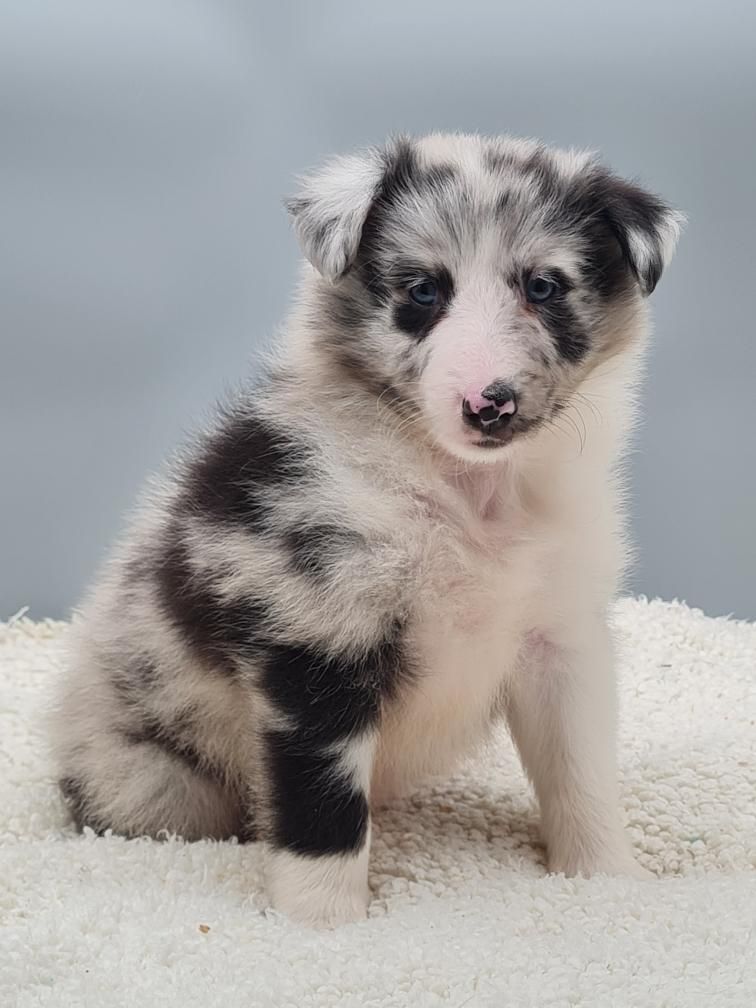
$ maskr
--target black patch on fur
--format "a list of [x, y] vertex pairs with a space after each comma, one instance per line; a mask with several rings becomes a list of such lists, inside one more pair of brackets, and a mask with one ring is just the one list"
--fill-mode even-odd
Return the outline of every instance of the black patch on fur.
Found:
[[[574, 285], [563, 271], [556, 267], [542, 271], [537, 271], [538, 275], [554, 281], [558, 286], [557, 293], [549, 300], [543, 303], [527, 302], [527, 309], [541, 320], [551, 335], [559, 353], [566, 360], [576, 364], [584, 357], [590, 348], [590, 335], [570, 305], [568, 295]], [[522, 273], [515, 271], [507, 279], [512, 288], [520, 288], [524, 299], [530, 271]], [[541, 354], [542, 363], [547, 367], [551, 364], [549, 359]]]
[[275, 707], [296, 722], [300, 736], [315, 745], [326, 745], [363, 730], [377, 719], [382, 700], [395, 694], [403, 671], [401, 648], [402, 628], [396, 623], [385, 637], [366, 653], [359, 655], [330, 655], [316, 647], [293, 642], [289, 644], [270, 643], [262, 663], [261, 687]]
[[539, 274], [554, 282], [557, 286], [560, 292], [566, 293], [572, 290], [574, 285], [570, 279], [564, 271], [558, 268], [553, 267], [546, 270], [544, 274]]
[[611, 298], [626, 289], [630, 278], [627, 263], [619, 243], [605, 219], [598, 221], [590, 222], [585, 226], [583, 231], [586, 241], [581, 271], [587, 283], [603, 298]]
[[583, 245], [581, 271], [586, 283], [603, 298], [612, 298], [627, 288], [630, 278], [627, 262], [607, 215], [604, 182], [594, 168], [570, 181], [550, 218], [550, 225], [556, 231], [570, 237], [581, 236]]
[[174, 526], [169, 532], [156, 567], [156, 581], [160, 603], [166, 613], [198, 656], [206, 665], [230, 675], [235, 675], [237, 667], [234, 659], [254, 657], [257, 653], [265, 622], [266, 610], [262, 604], [248, 599], [231, 603], [220, 599], [212, 589], [212, 582], [192, 571], [188, 551], [178, 528]]
[[326, 574], [331, 566], [346, 554], [359, 548], [364, 545], [364, 538], [357, 533], [334, 524], [321, 523], [290, 528], [284, 536], [284, 543], [289, 553], [292, 565], [296, 571], [314, 578], [321, 578]]
[[532, 306], [535, 310], [552, 336], [561, 356], [572, 363], [577, 363], [585, 356], [590, 347], [590, 337], [578, 318], [569, 305], [565, 296], [559, 294], [545, 304]]
[[607, 298], [622, 294], [631, 278], [638, 281], [644, 293], [650, 293], [657, 284], [662, 271], [661, 248], [641, 277], [638, 265], [634, 262], [627, 234], [631, 228], [645, 233], [651, 246], [659, 246], [659, 228], [669, 208], [657, 197], [616, 176], [601, 166], [594, 165], [570, 183], [560, 201], [552, 223], [566, 232], [582, 234], [584, 242], [584, 275], [588, 283], [601, 295]]
[[[631, 183], [607, 173], [605, 203], [609, 223], [631, 269], [646, 294], [653, 292], [660, 278], [663, 266], [661, 254], [660, 227], [669, 209], [659, 198]], [[639, 231], [645, 235], [650, 246], [656, 248], [656, 252], [642, 273], [632, 254], [627, 235], [630, 230]]]
[[419, 341], [425, 339], [443, 315], [443, 306], [435, 306], [430, 309], [416, 304], [408, 298], [395, 306], [393, 313], [393, 322], [396, 328]]
[[292, 731], [270, 731], [266, 734], [268, 769], [272, 785], [272, 844], [298, 853], [313, 855], [354, 851], [363, 845], [369, 810], [365, 796], [338, 772], [339, 749], [378, 721], [382, 701], [395, 695], [403, 670], [401, 647], [402, 630], [398, 622], [380, 643], [361, 656], [332, 656], [315, 648], [295, 644], [271, 647], [265, 660], [261, 687], [276, 709], [297, 725]]
[[[406, 289], [401, 291], [401, 300], [395, 307], [393, 313], [394, 326], [419, 341], [424, 340], [445, 314], [454, 295], [454, 285], [452, 276], [446, 268], [442, 267], [433, 271], [431, 278], [437, 283], [441, 296], [440, 302], [436, 305], [428, 307], [417, 304], [411, 299]], [[416, 275], [419, 270], [410, 275]]]
[[[541, 303], [528, 303], [528, 309], [539, 317], [550, 333], [561, 356], [572, 363], [577, 363], [584, 357], [590, 348], [590, 336], [569, 304], [568, 294], [574, 286], [565, 273], [556, 267], [537, 274], [557, 283], [557, 293], [548, 301]], [[527, 271], [521, 277], [514, 273], [509, 280], [512, 286], [522, 284], [523, 296], [531, 273]]]
[[255, 529], [264, 523], [268, 510], [260, 492], [278, 486], [283, 490], [297, 484], [303, 475], [304, 462], [308, 454], [306, 446], [291, 434], [250, 413], [233, 413], [225, 418], [222, 428], [207, 439], [196, 460], [192, 462], [186, 473], [184, 493], [179, 507], [187, 512], [202, 513], [229, 524], [240, 524]]
[[364, 843], [369, 815], [366, 796], [338, 771], [338, 756], [301, 745], [296, 735], [266, 732], [265, 740], [268, 769], [274, 789], [274, 811], [271, 835], [267, 838], [272, 845], [302, 855], [314, 856], [357, 852]]

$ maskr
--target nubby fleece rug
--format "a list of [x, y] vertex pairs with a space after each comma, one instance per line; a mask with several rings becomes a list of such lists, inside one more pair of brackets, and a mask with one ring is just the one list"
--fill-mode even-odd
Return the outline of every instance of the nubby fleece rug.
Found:
[[63, 623], [18, 620], [0, 626], [0, 1004], [3, 1008], [137, 1006], [308, 1008], [312, 1006], [443, 1006], [481, 1008], [541, 1006], [740, 1006], [756, 1006], [756, 625], [706, 617], [682, 605], [624, 599], [615, 610], [621, 643], [622, 723], [620, 755], [624, 809], [640, 861], [659, 876], [648, 883], [617, 879], [574, 880], [545, 876], [533, 802], [506, 735], [499, 736], [488, 755], [381, 815], [374, 827], [370, 919], [335, 932], [315, 933], [299, 929], [265, 908], [257, 845], [136, 841], [76, 834], [65, 818], [45, 748], [44, 709], [62, 662]]

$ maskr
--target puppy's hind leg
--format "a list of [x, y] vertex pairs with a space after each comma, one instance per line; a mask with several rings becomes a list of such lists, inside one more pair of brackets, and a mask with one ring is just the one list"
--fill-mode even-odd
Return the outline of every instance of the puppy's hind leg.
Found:
[[61, 789], [78, 827], [89, 826], [100, 834], [110, 827], [114, 832], [131, 837], [144, 835], [177, 834], [187, 840], [210, 838], [220, 839], [245, 834], [241, 802], [237, 792], [204, 768], [200, 759], [186, 746], [169, 747], [163, 739], [113, 731], [77, 746], [62, 763]]

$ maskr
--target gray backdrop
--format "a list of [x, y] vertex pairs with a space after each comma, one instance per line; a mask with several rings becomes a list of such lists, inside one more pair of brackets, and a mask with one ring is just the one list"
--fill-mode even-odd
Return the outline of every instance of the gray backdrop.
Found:
[[295, 174], [330, 152], [380, 140], [387, 132], [455, 129], [537, 135], [551, 142], [599, 148], [615, 169], [640, 178], [689, 213], [690, 221], [676, 260], [654, 296], [656, 342], [644, 398], [645, 422], [632, 459], [632, 503], [639, 560], [632, 590], [685, 600], [712, 613], [756, 617], [754, 256], [756, 213], [756, 4], [749, 2], [523, 2], [223, 2], [219, 0], [0, 1], [0, 306], [0, 617], [28, 603], [34, 616], [64, 616], [97, 566], [144, 477], [221, 392], [249, 369], [251, 356], [283, 317], [298, 255], [280, 201]]

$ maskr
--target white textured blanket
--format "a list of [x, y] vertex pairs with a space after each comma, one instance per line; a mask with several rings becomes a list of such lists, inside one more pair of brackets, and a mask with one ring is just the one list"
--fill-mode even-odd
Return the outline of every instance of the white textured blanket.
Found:
[[707, 618], [679, 604], [624, 600], [615, 613], [623, 644], [621, 765], [628, 826], [642, 863], [660, 876], [650, 883], [608, 879], [574, 880], [544, 876], [534, 806], [507, 739], [502, 736], [490, 756], [382, 815], [375, 827], [370, 879], [374, 894], [369, 920], [328, 934], [303, 931], [266, 910], [260, 883], [260, 852], [255, 845], [137, 841], [76, 835], [66, 821], [45, 751], [43, 712], [52, 680], [59, 673], [64, 624], [23, 620], [0, 626], [0, 1004], [5, 1008], [36, 1006], [168, 1006], [306, 1008], [310, 1006], [574, 1006], [756, 1006], [756, 625]]

